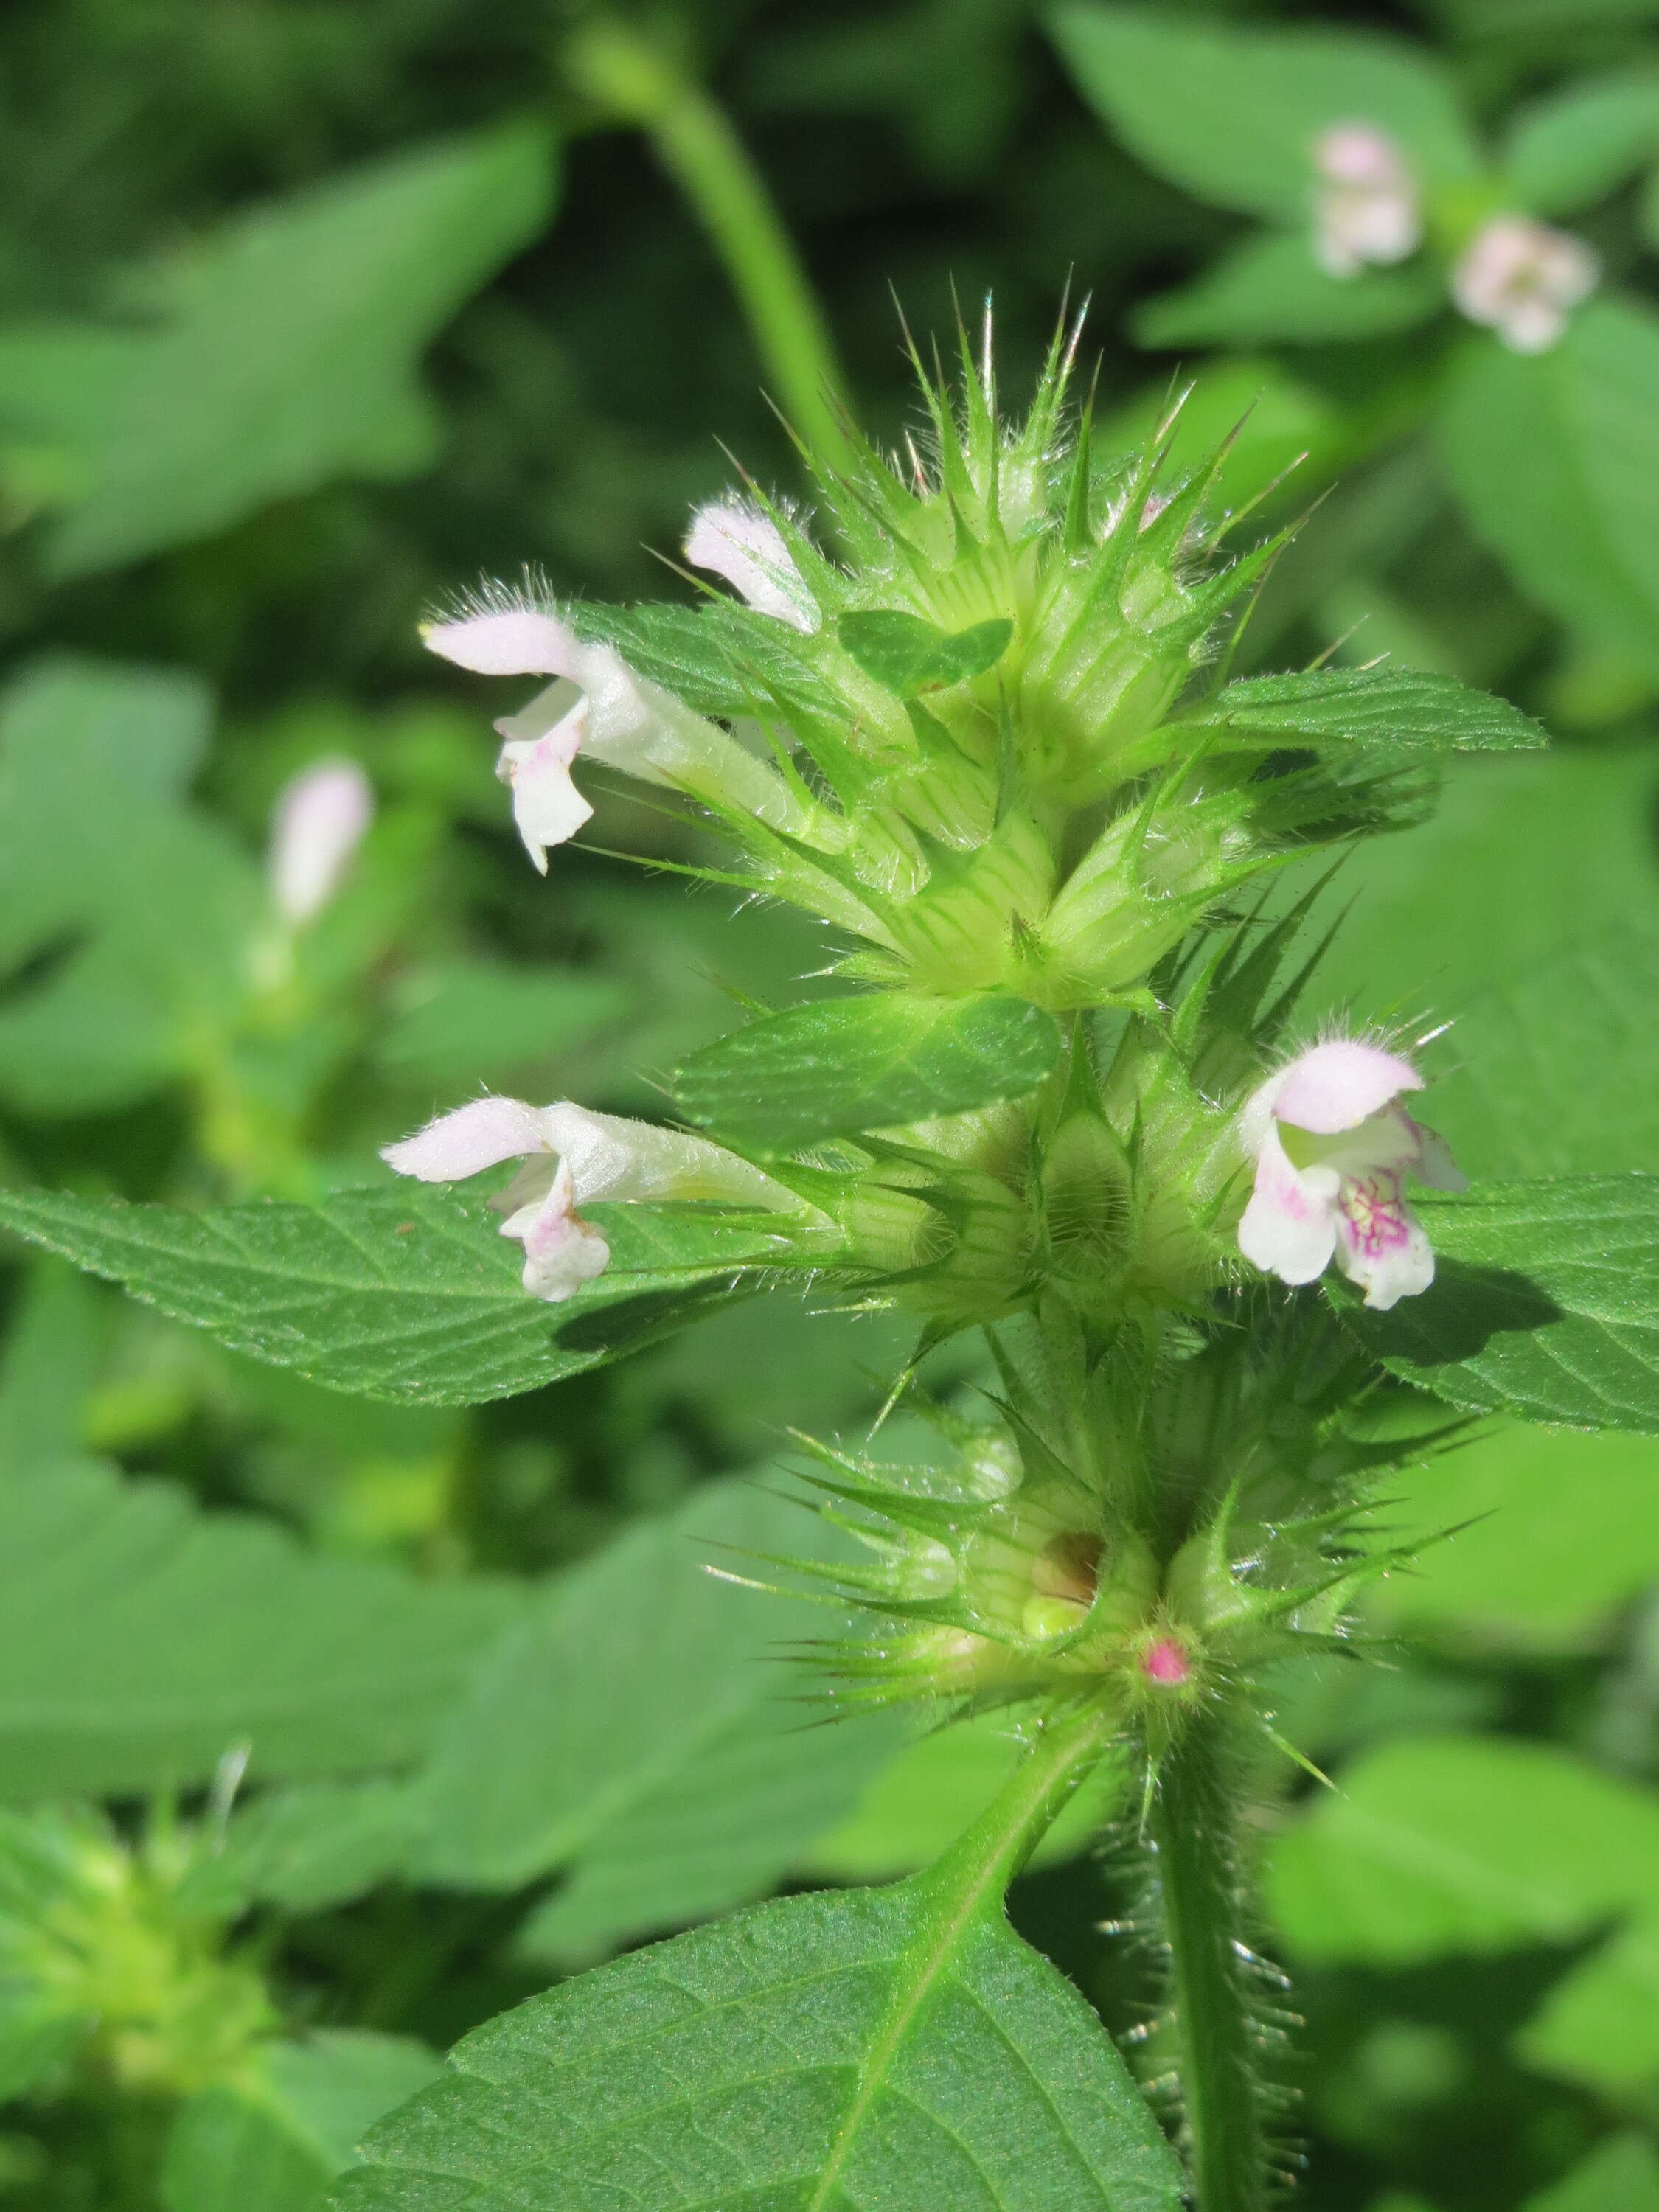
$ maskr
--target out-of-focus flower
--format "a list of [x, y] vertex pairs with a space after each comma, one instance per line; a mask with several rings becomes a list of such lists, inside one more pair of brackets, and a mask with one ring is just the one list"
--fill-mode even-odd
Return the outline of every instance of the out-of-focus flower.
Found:
[[312, 920], [333, 897], [357, 848], [374, 820], [374, 793], [364, 770], [354, 761], [339, 757], [319, 761], [292, 778], [279, 794], [272, 817], [269, 855], [269, 878], [276, 906], [285, 921], [297, 927]]
[[1255, 1188], [1237, 1229], [1240, 1249], [1253, 1264], [1292, 1285], [1315, 1280], [1334, 1258], [1340, 1272], [1364, 1288], [1365, 1304], [1380, 1310], [1426, 1289], [1434, 1279], [1434, 1257], [1425, 1231], [1402, 1195], [1407, 1175], [1437, 1188], [1460, 1189], [1466, 1185], [1442, 1139], [1416, 1122], [1398, 1103], [1401, 1094], [1422, 1088], [1422, 1079], [1407, 1060], [1358, 1040], [1331, 1039], [1300, 1054], [1265, 1082], [1245, 1104], [1239, 1126], [1243, 1149], [1255, 1163]]
[[1369, 265], [1394, 264], [1408, 258], [1422, 241], [1422, 223], [1418, 186], [1395, 140], [1369, 123], [1346, 122], [1325, 129], [1314, 142], [1313, 161], [1317, 180], [1314, 204], [1314, 252], [1319, 265], [1333, 277], [1350, 278]]
[[438, 1117], [410, 1138], [385, 1147], [381, 1156], [396, 1171], [429, 1183], [462, 1180], [515, 1157], [527, 1163], [492, 1203], [505, 1216], [500, 1233], [520, 1242], [525, 1250], [524, 1288], [550, 1304], [562, 1302], [605, 1271], [611, 1254], [604, 1236], [575, 1211], [579, 1202], [697, 1198], [779, 1211], [798, 1210], [797, 1198], [761, 1170], [708, 1140], [626, 1118], [596, 1113], [565, 1100], [539, 1109], [518, 1099], [488, 1095]]
[[720, 575], [753, 608], [806, 634], [817, 630], [822, 617], [782, 535], [770, 516], [756, 503], [730, 495], [697, 507], [684, 544], [684, 557], [695, 566]]
[[1571, 311], [1594, 290], [1600, 276], [1600, 258], [1579, 238], [1519, 215], [1504, 215], [1486, 223], [1468, 245], [1452, 272], [1451, 290], [1457, 308], [1471, 320], [1494, 330], [1506, 347], [1518, 353], [1534, 354], [1551, 349], [1564, 334]]

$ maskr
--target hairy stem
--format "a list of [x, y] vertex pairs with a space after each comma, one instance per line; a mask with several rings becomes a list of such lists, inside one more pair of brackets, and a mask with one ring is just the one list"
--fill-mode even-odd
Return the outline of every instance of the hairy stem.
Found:
[[806, 275], [759, 173], [722, 111], [668, 54], [630, 27], [606, 21], [586, 27], [572, 46], [568, 65], [582, 87], [649, 135], [663, 163], [690, 202], [725, 265], [781, 405], [797, 433], [823, 451], [834, 454], [843, 443], [830, 400], [846, 389], [827, 326]]
[[1198, 2212], [1262, 2212], [1267, 2184], [1261, 2069], [1263, 2030], [1255, 1984], [1258, 1968], [1245, 1939], [1244, 1899], [1237, 1860], [1236, 1789], [1221, 1724], [1208, 1719], [1194, 1724], [1161, 1763], [1152, 1825], [1165, 1936], [1169, 1946], [1187, 2141]]

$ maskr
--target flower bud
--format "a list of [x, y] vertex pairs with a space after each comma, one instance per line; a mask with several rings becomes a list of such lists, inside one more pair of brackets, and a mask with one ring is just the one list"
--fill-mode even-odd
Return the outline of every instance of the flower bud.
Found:
[[278, 796], [272, 819], [268, 867], [273, 900], [284, 921], [297, 927], [313, 920], [332, 899], [373, 820], [375, 801], [367, 776], [357, 763], [343, 757], [319, 761], [289, 781]]

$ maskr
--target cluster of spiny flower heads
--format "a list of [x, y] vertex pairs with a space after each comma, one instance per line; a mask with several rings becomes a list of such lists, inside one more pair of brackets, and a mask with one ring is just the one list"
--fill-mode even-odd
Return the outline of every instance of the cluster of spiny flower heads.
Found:
[[[1186, 476], [1170, 468], [1169, 424], [1139, 456], [1103, 461], [1067, 396], [1073, 342], [1057, 342], [1024, 423], [1000, 420], [989, 361], [964, 357], [959, 396], [925, 373], [926, 436], [889, 457], [848, 433], [837, 455], [807, 454], [817, 502], [811, 516], [748, 489], [697, 513], [684, 550], [738, 595], [708, 587], [702, 611], [560, 608], [535, 589], [488, 591], [427, 630], [432, 649], [472, 672], [552, 679], [498, 726], [516, 823], [538, 868], [587, 823], [595, 769], [647, 782], [726, 841], [726, 860], [686, 872], [816, 916], [843, 997], [760, 1018], [736, 1036], [724, 1085], [681, 1079], [672, 1097], [686, 1131], [496, 1097], [471, 1101], [386, 1153], [398, 1171], [443, 1181], [524, 1161], [497, 1203], [525, 1253], [526, 1290], [554, 1304], [580, 1297], [612, 1261], [607, 1234], [580, 1209], [618, 1200], [756, 1225], [755, 1269], [804, 1275], [844, 1301], [902, 1307], [919, 1320], [923, 1348], [965, 1327], [1035, 1330], [1066, 1416], [1010, 1385], [998, 1439], [969, 1438], [954, 1487], [898, 1487], [844, 1458], [823, 1480], [883, 1553], [854, 1592], [898, 1627], [868, 1651], [881, 1680], [981, 1698], [1113, 1678], [1148, 1712], [1180, 1710], [1295, 1635], [1328, 1634], [1334, 1593], [1348, 1585], [1355, 1485], [1266, 1514], [1248, 1470], [1267, 1398], [1295, 1428], [1287, 1357], [1264, 1362], [1240, 1316], [1260, 1273], [1304, 1285], [1334, 1263], [1378, 1307], [1426, 1287], [1433, 1261], [1404, 1185], [1455, 1181], [1449, 1159], [1400, 1103], [1421, 1080], [1390, 1040], [1333, 1037], [1286, 1049], [1298, 982], [1291, 958], [1311, 902], [1272, 897], [1286, 862], [1409, 814], [1422, 788], [1393, 755], [1320, 723], [1333, 675], [1228, 682], [1232, 644], [1285, 533], [1230, 555], [1217, 488], [1225, 449]], [[1201, 1474], [1177, 1475], [1176, 1407], [1194, 1394], [1237, 1401]], [[891, 1044], [911, 1088], [858, 1088]], [[782, 1071], [789, 1111], [767, 1130], [770, 1078]]]

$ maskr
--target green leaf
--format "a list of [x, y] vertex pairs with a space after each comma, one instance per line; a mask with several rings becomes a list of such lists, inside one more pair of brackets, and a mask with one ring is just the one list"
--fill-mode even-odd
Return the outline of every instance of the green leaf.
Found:
[[899, 1740], [890, 1718], [830, 1721], [819, 1675], [781, 1656], [826, 1632], [822, 1610], [803, 1601], [734, 1589], [706, 1569], [766, 1574], [756, 1558], [823, 1554], [832, 1532], [795, 1499], [736, 1480], [704, 1488], [678, 1516], [637, 1526], [597, 1558], [559, 1578], [502, 1644], [444, 1730], [417, 1787], [421, 1828], [410, 1865], [416, 1879], [462, 1887], [514, 1887], [567, 1865], [573, 1877], [531, 1920], [520, 1942], [527, 1955], [569, 1962], [644, 1935], [729, 1909], [770, 1888], [849, 1806]]
[[1441, 311], [1443, 294], [1435, 275], [1424, 265], [1369, 270], [1347, 279], [1334, 278], [1317, 265], [1306, 233], [1291, 234], [1265, 234], [1248, 238], [1190, 283], [1145, 301], [1133, 310], [1129, 325], [1137, 343], [1151, 348], [1358, 340], [1413, 327]]
[[676, 1079], [675, 1100], [691, 1121], [719, 1130], [736, 1144], [770, 1154], [785, 1154], [831, 1135], [895, 1127], [1023, 1095], [1035, 1087], [1058, 1061], [1061, 1037], [1053, 1017], [1026, 1001], [1006, 994], [939, 1000], [886, 994], [795, 1007], [763, 1018], [693, 1054]]
[[1468, 342], [1448, 385], [1441, 437], [1454, 484], [1476, 532], [1506, 564], [1522, 590], [1593, 641], [1632, 657], [1652, 676], [1659, 677], [1659, 420], [1650, 401], [1659, 374], [1659, 313], [1631, 298], [1602, 297], [1575, 314], [1561, 343], [1544, 355], [1524, 358], [1485, 339]]
[[1340, 1790], [1322, 1795], [1310, 1814], [1279, 1838], [1270, 1857], [1268, 1894], [1279, 1926], [1297, 1954], [1312, 1962], [1347, 1961], [1392, 1967], [1450, 1954], [1492, 1952], [1535, 1941], [1562, 1942], [1588, 1934], [1613, 1915], [1659, 1908], [1659, 1806], [1650, 1794], [1547, 1745], [1469, 1737], [1437, 1736], [1392, 1743], [1342, 1770]]
[[1354, 743], [1409, 752], [1516, 750], [1543, 747], [1548, 741], [1540, 726], [1508, 702], [1467, 687], [1445, 675], [1388, 665], [1358, 669], [1324, 669], [1237, 680], [1182, 718], [1185, 726], [1225, 730], [1237, 744], [1277, 746], [1311, 742]]
[[1543, 216], [1572, 215], [1595, 204], [1659, 157], [1659, 72], [1626, 64], [1615, 70], [1574, 80], [1523, 106], [1513, 118], [1504, 149], [1503, 167], [1516, 204]]
[[1473, 1412], [1509, 1413], [1525, 1420], [1659, 1434], [1659, 1176], [1569, 1177], [1497, 1186], [1462, 1198], [1418, 1200], [1439, 1265], [1431, 1290], [1383, 1313], [1373, 1313], [1343, 1298], [1346, 1322], [1390, 1370]]
[[441, 2069], [432, 2052], [411, 2039], [361, 2031], [325, 2029], [300, 2042], [269, 2044], [258, 2053], [244, 2079], [199, 2091], [180, 2107], [169, 2132], [159, 2188], [166, 2212], [314, 2212], [320, 2190], [356, 2161], [356, 2144], [370, 2126], [433, 2081]]
[[[1170, 469], [1182, 474], [1206, 466], [1221, 453], [1218, 496], [1229, 509], [1245, 507], [1290, 473], [1291, 496], [1305, 501], [1309, 486], [1340, 468], [1351, 447], [1350, 417], [1325, 392], [1291, 376], [1272, 358], [1246, 356], [1208, 363], [1167, 434]], [[1171, 409], [1168, 379], [1149, 383], [1099, 422], [1095, 434], [1100, 454], [1129, 459], [1155, 439]]]
[[1659, 2070], [1659, 1913], [1648, 1906], [1644, 1917], [1614, 1934], [1553, 1986], [1544, 2003], [1516, 2038], [1516, 2052], [1525, 2064], [1623, 2100], [1647, 2093]]
[[904, 700], [975, 678], [993, 667], [1006, 651], [1012, 634], [1012, 623], [1006, 619], [988, 620], [949, 635], [920, 617], [899, 611], [873, 611], [843, 614], [836, 623], [839, 641], [860, 668], [877, 684]]
[[1462, 181], [1478, 173], [1478, 153], [1444, 76], [1430, 55], [1402, 42], [1324, 30], [1252, 29], [1174, 17], [1164, 12], [1075, 0], [1050, 11], [1048, 26], [1082, 92], [1142, 161], [1204, 199], [1290, 223], [1304, 217], [1313, 179], [1310, 149], [1322, 129], [1358, 119], [1382, 127], [1400, 141], [1427, 182]]
[[549, 137], [541, 127], [518, 124], [401, 152], [239, 218], [216, 240], [179, 291], [172, 325], [148, 340], [78, 456], [86, 489], [59, 523], [47, 549], [50, 570], [59, 578], [84, 574], [220, 531], [268, 501], [306, 493], [338, 476], [404, 476], [428, 465], [438, 445], [438, 424], [415, 375], [421, 353], [460, 303], [545, 223], [550, 199]]
[[730, 718], [752, 714], [769, 688], [834, 712], [837, 705], [784, 624], [727, 600], [713, 598], [699, 609], [656, 604], [624, 608], [577, 599], [562, 611], [581, 637], [615, 645], [635, 670], [704, 714]]
[[1528, 2200], [1522, 2212], [1659, 2212], [1659, 2155], [1644, 2138], [1633, 2133], [1612, 2137], [1601, 2143], [1561, 2182]]
[[307, 1555], [276, 1526], [244, 1516], [198, 1514], [173, 1489], [157, 1483], [127, 1486], [96, 1465], [69, 1465], [9, 1479], [0, 1489], [0, 1796], [18, 1801], [64, 1793], [112, 1795], [205, 1782], [228, 1747], [247, 1740], [258, 1777], [317, 1776], [408, 1764], [420, 1753], [477, 1656], [518, 1603], [511, 1593], [489, 1584], [422, 1584], [391, 1568]]
[[1368, 1616], [1396, 1626], [1470, 1628], [1528, 1644], [1571, 1641], [1659, 1577], [1659, 1444], [1643, 1437], [1612, 1433], [1591, 1435], [1504, 1424], [1424, 1464], [1396, 1469], [1389, 1476], [1391, 1541], [1455, 1528], [1458, 1533], [1424, 1551], [1410, 1576], [1390, 1577], [1367, 1598]]
[[617, 1357], [665, 1319], [699, 1283], [753, 1262], [788, 1257], [785, 1232], [732, 1223], [707, 1210], [600, 1205], [589, 1210], [612, 1244], [612, 1267], [576, 1297], [556, 1308], [528, 1296], [520, 1280], [520, 1257], [486, 1207], [404, 1182], [332, 1193], [314, 1206], [269, 1200], [199, 1212], [46, 1192], [0, 1192], [0, 1222], [176, 1318], [202, 1328], [230, 1348], [335, 1389], [396, 1401], [461, 1406], [518, 1394]]
[[[934, 1871], [890, 1889], [788, 1897], [623, 1959], [559, 1987], [466, 2037], [452, 2055], [457, 2075], [377, 2130], [365, 2148], [370, 2164], [343, 2179], [331, 2201], [340, 2212], [404, 2212], [483, 2192], [526, 2212], [578, 2212], [635, 2200], [658, 2212], [759, 2206], [794, 2212], [880, 2203], [934, 2212], [1178, 2212], [1182, 2182], [1174, 2158], [1098, 2021], [1072, 1984], [1012, 1933], [998, 1905], [1002, 1887], [1056, 1791], [1061, 1764], [1044, 1741], [988, 1820]], [[1078, 1755], [1059, 1730], [1061, 1758]]]
[[[179, 1884], [182, 1908], [230, 1919], [258, 1902], [274, 1905], [290, 1913], [309, 1913], [345, 1902], [404, 1874], [418, 1822], [410, 1785], [401, 1780], [375, 1778], [357, 1781], [306, 1784], [261, 1793], [239, 1804], [216, 1851], [197, 1856]], [[480, 1647], [479, 1665], [487, 1658], [487, 1647]]]

